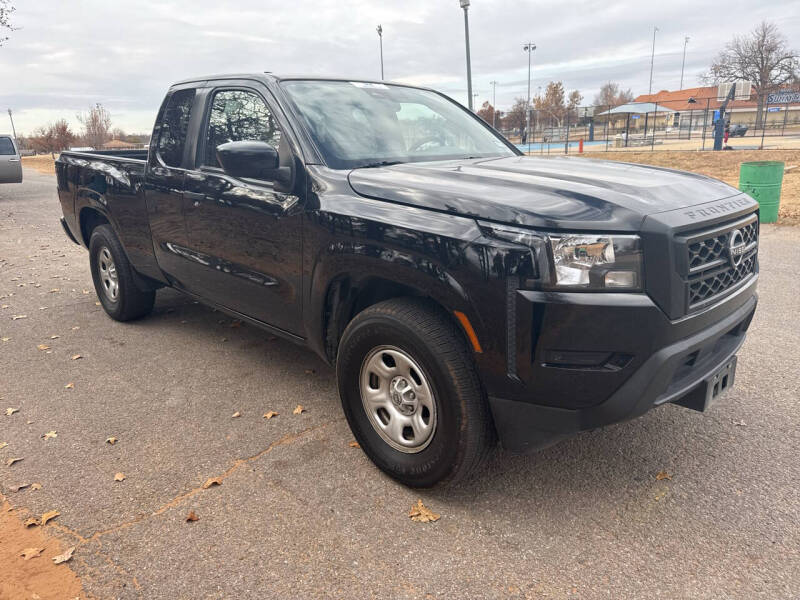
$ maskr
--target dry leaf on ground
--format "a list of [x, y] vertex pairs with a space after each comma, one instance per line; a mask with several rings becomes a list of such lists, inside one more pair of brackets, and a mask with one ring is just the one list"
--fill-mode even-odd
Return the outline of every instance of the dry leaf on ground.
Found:
[[0, 442], [0, 449], [2, 449], [8, 446], [9, 444], [6, 442]]
[[74, 383], [71, 382], [67, 384], [64, 387], [69, 390], [74, 389]]
[[0, 341], [5, 342], [7, 342], [11, 340], [11, 338], [9, 337], [2, 337], [1, 339], [0, 337]]
[[187, 515], [185, 519], [187, 522], [193, 522], [198, 520], [199, 518], [196, 513], [192, 510], [187, 514]]
[[349, 442], [349, 447], [354, 448], [360, 448], [360, 444], [356, 441], [354, 440]]
[[21, 461], [24, 459], [22, 458], [9, 458], [6, 462], [6, 466], [10, 467], [11, 466], [17, 462]]
[[61, 337], [58, 335], [54, 335], [50, 336], [50, 338], [51, 340], [58, 339]]
[[237, 418], [241, 416], [241, 414], [238, 410], [237, 412], [233, 413], [231, 417], [232, 418]]
[[207, 489], [213, 486], [218, 486], [222, 484], [222, 480], [218, 477], [219, 478], [209, 478], [202, 486], [203, 489]]
[[10, 489], [12, 493], [16, 493], [20, 491], [29, 487], [30, 487], [30, 484], [18, 484], [20, 485], [12, 486]]
[[42, 526], [46, 525], [48, 521], [53, 519], [59, 516], [60, 514], [57, 510], [52, 510], [43, 514], [41, 518], [41, 524]]
[[39, 557], [41, 553], [44, 549], [42, 548], [28, 548], [24, 550], [19, 554], [25, 560], [30, 560], [28, 559]]
[[13, 317], [12, 315], [12, 320], [16, 320], [23, 319], [27, 318], [27, 315], [14, 315]]
[[671, 480], [672, 476], [667, 472], [662, 470], [658, 472], [656, 476], [656, 480], [666, 480], [664, 479]]
[[10, 407], [8, 407], [5, 412], [6, 416], [10, 416], [17, 412], [19, 412], [19, 409]]
[[77, 360], [83, 358], [82, 355], [78, 354], [75, 354], [71, 356], [71, 360]]
[[269, 419], [273, 418], [274, 417], [279, 416], [279, 413], [274, 411], [269, 411], [263, 415], [264, 418]]
[[71, 559], [75, 549], [75, 547], [73, 546], [60, 555], [56, 556], [52, 559], [55, 564], [60, 564], [68, 561]]
[[113, 437], [109, 437], [104, 441], [107, 443], [111, 445], [113, 445], [117, 442], [117, 438]]
[[42, 351], [49, 350], [50, 348], [50, 346], [46, 344], [39, 344], [37, 347], [38, 350]]
[[432, 512], [428, 508], [424, 506], [420, 498], [415, 505], [414, 504], [409, 512], [409, 516], [412, 520], [412, 521], [425, 523], [426, 522], [434, 522], [440, 519], [440, 515]]
[[34, 491], [43, 489], [42, 488], [42, 484], [40, 483], [33, 483], [32, 485], [31, 483], [30, 489]]
[[114, 477], [114, 481], [119, 482], [123, 481], [127, 478], [126, 477], [123, 472], [117, 472]]
[[40, 524], [40, 520], [36, 517], [30, 517], [23, 522], [23, 525], [27, 528], [37, 526], [41, 525]]
[[42, 435], [42, 436], [45, 440], [55, 438], [57, 437], [57, 432], [55, 431], [49, 431]]
[[298, 415], [296, 414], [300, 414], [307, 411], [306, 410], [302, 405], [297, 405], [297, 407], [293, 410], [293, 414]]

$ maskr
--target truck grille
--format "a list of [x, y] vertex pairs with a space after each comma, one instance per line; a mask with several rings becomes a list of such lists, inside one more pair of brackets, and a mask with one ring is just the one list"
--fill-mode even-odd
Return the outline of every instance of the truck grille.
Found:
[[740, 220], [700, 232], [692, 232], [685, 238], [687, 253], [687, 268], [685, 274], [687, 312], [700, 309], [722, 298], [736, 289], [755, 274], [757, 267], [758, 233], [758, 219], [754, 214]]

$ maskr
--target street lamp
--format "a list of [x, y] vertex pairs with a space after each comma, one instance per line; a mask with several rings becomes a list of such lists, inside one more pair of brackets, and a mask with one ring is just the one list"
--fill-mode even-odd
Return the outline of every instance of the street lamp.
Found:
[[380, 51], [381, 78], [381, 80], [384, 80], [384, 67], [383, 60], [382, 37], [382, 26], [379, 24], [376, 29], [379, 37]]
[[681, 73], [680, 88], [681, 91], [683, 87], [684, 73], [685, 62], [687, 45], [690, 38], [689, 36], [685, 36], [683, 54]]
[[470, 45], [469, 38], [468, 9], [470, 5], [470, 0], [460, 0], [460, 5], [464, 12], [465, 39], [466, 55], [467, 80], [468, 90], [468, 106], [471, 111], [473, 110], [472, 81], [471, 76]]
[[497, 110], [496, 105], [496, 86], [498, 82], [494, 80], [490, 82], [493, 88], [492, 99], [492, 127], [496, 129], [496, 114]]
[[[530, 138], [530, 114], [531, 92], [531, 54], [536, 48], [536, 44], [529, 42], [522, 47], [528, 54], [528, 83], [527, 92], [526, 115], [526, 136]], [[530, 149], [530, 139], [528, 143]]]
[[654, 27], [653, 36], [652, 49], [651, 54], [650, 77], [649, 90], [648, 95], [652, 94], [653, 69], [654, 61], [654, 54], [656, 34], [659, 30], [658, 27]]
[[16, 139], [16, 135], [15, 128], [13, 120], [12, 111], [9, 107], [7, 110], [11, 122], [12, 132], [14, 139]]

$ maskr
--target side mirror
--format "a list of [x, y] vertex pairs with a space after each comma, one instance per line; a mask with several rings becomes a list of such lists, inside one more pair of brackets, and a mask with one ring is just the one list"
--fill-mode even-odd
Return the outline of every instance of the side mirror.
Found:
[[279, 171], [279, 156], [277, 150], [266, 142], [258, 141], [235, 141], [225, 143], [216, 147], [217, 158], [222, 167], [227, 174], [238, 178], [250, 178], [268, 181], [274, 181], [278, 179]]

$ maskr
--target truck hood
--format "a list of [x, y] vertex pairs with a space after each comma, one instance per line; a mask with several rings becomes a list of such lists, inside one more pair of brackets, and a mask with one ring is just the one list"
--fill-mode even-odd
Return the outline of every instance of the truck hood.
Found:
[[382, 167], [353, 169], [348, 178], [355, 193], [372, 198], [497, 222], [549, 229], [636, 231], [646, 215], [688, 207], [737, 195], [739, 191], [719, 181], [702, 175], [649, 166], [565, 156], [543, 157], [517, 157], [410, 163]]

